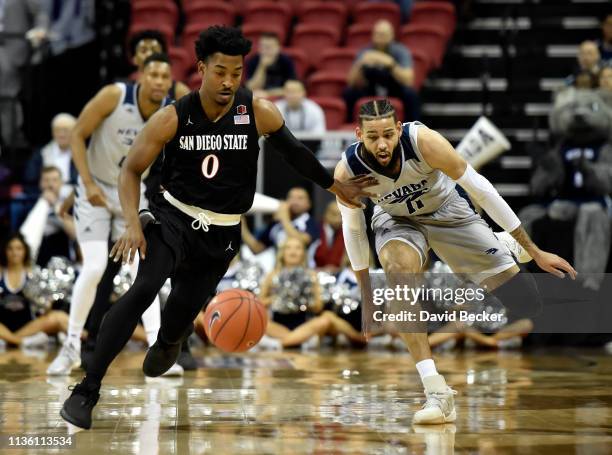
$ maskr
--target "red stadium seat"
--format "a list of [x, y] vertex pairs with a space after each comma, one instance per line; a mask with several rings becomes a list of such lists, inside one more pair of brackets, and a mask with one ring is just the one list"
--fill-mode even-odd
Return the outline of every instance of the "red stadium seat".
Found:
[[309, 99], [317, 103], [323, 110], [325, 114], [326, 124], [326, 130], [337, 130], [341, 128], [345, 121], [346, 117], [346, 106], [344, 101], [342, 98], [334, 97], [309, 97]]
[[195, 68], [197, 64], [197, 58], [195, 50], [195, 42], [199, 37], [200, 33], [209, 26], [209, 24], [193, 23], [186, 26], [183, 32], [181, 39], [182, 48], [186, 50], [188, 54], [188, 60], [190, 64], [190, 68]]
[[433, 24], [412, 24], [412, 23], [402, 27], [401, 29], [399, 41], [411, 50], [422, 50], [429, 56], [431, 64], [430, 68], [436, 68], [440, 66], [446, 49], [446, 32], [440, 26]]
[[319, 70], [343, 72], [348, 73], [354, 62], [357, 52], [356, 48], [332, 48], [323, 50], [319, 64]]
[[235, 23], [236, 11], [234, 7], [231, 3], [220, 1], [208, 1], [204, 2], [192, 2], [185, 4], [183, 8], [185, 15], [187, 24], [197, 23], [202, 25], [206, 24], [213, 25], [232, 25]]
[[283, 48], [281, 52], [287, 55], [293, 60], [297, 75], [300, 80], [304, 80], [305, 76], [310, 68], [309, 60], [304, 50], [297, 48]]
[[154, 23], [132, 23], [129, 29], [127, 39], [128, 43], [131, 36], [144, 30], [148, 30], [153, 29], [159, 31], [163, 35], [168, 46], [172, 46], [174, 43], [174, 28], [167, 23]]
[[434, 24], [438, 26], [446, 32], [447, 41], [452, 36], [456, 25], [456, 17], [455, 8], [453, 4], [449, 2], [435, 1], [420, 1], [413, 4], [410, 15], [410, 24]]
[[186, 79], [188, 73], [192, 66], [192, 62], [190, 59], [189, 53], [183, 48], [171, 47], [169, 50], [168, 54], [172, 64], [172, 72], [174, 80], [182, 81]]
[[[386, 97], [393, 106], [396, 113], [397, 119], [403, 122], [405, 120], [403, 104], [401, 100], [397, 98], [391, 97]], [[382, 97], [363, 97], [358, 99], [355, 105], [353, 113], [353, 119], [358, 119], [359, 110], [362, 104], [372, 100], [383, 99]]]
[[340, 29], [327, 25], [305, 24], [299, 24], [294, 29], [291, 46], [303, 49], [310, 58], [311, 63], [317, 65], [321, 55], [321, 51], [324, 49], [337, 46], [340, 40]]
[[418, 91], [422, 86], [426, 78], [429, 71], [430, 59], [429, 55], [424, 51], [416, 49], [411, 49], [411, 51], [413, 62], [414, 80], [413, 87]]
[[330, 2], [326, 3], [320, 2], [315, 3], [308, 3], [302, 8], [298, 18], [299, 23], [303, 23], [327, 25], [335, 27], [341, 31], [343, 30], [347, 20], [347, 8], [343, 3], [337, 2]]
[[318, 71], [308, 78], [308, 91], [309, 96], [317, 97], [322, 96], [341, 97], [344, 89], [347, 85], [347, 73], [330, 71]]
[[399, 7], [397, 4], [389, 2], [377, 2], [373, 3], [369, 2], [365, 2], [356, 4], [353, 13], [353, 18], [355, 23], [368, 24], [373, 25], [378, 21], [384, 19], [389, 21], [393, 25], [395, 30], [398, 31], [401, 21], [401, 12]]
[[266, 24], [254, 23], [250, 23], [242, 26], [242, 34], [253, 42], [252, 52], [256, 52], [259, 44], [259, 39], [262, 34], [268, 32], [276, 33], [279, 37], [281, 44], [285, 43], [286, 37], [286, 27], [273, 23]]
[[141, 24], [149, 24], [149, 28], [156, 28], [157, 24], [163, 23], [171, 26], [173, 30], [175, 29], [178, 21], [178, 7], [172, 2], [159, 1], [155, 0], [151, 0], [149, 1], [142, 1], [132, 4], [132, 12], [131, 23], [132, 25]]
[[360, 49], [366, 46], [371, 43], [372, 33], [372, 26], [373, 25], [369, 24], [360, 23], [349, 26], [347, 34], [347, 40], [346, 45], [351, 48]]
[[286, 31], [289, 25], [291, 18], [291, 7], [285, 3], [281, 2], [267, 1], [263, 0], [261, 1], [254, 1], [248, 3], [242, 15], [244, 19], [244, 25], [251, 24], [256, 24], [267, 25], [274, 24], [280, 26], [282, 26], [285, 31], [284, 35], [286, 36]]
[[192, 90], [196, 90], [196, 89], [200, 88], [201, 84], [202, 78], [200, 74], [196, 72], [190, 75], [187, 82], [188, 87]]

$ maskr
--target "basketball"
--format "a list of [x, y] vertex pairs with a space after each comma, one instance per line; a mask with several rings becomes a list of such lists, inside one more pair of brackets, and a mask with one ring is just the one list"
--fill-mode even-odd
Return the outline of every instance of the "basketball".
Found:
[[220, 293], [211, 300], [204, 314], [204, 327], [208, 338], [215, 346], [225, 352], [244, 352], [256, 345], [263, 336], [267, 326], [267, 316], [265, 307], [259, 302], [253, 293], [237, 289], [230, 289]]

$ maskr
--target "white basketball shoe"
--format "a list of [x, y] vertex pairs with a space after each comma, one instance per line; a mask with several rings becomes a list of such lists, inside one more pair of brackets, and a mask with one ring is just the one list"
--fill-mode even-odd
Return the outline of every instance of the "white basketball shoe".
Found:
[[416, 412], [413, 419], [413, 424], [421, 425], [428, 424], [442, 424], [456, 421], [456, 412], [454, 404], [454, 396], [458, 393], [449, 387], [448, 387], [443, 376], [439, 375], [435, 375], [424, 378], [423, 382], [425, 389], [426, 401], [421, 410]]
[[80, 355], [80, 345], [75, 345], [67, 340], [63, 345], [57, 356], [49, 366], [47, 370], [48, 375], [56, 376], [69, 375], [72, 371], [74, 369], [79, 367], [81, 362]]

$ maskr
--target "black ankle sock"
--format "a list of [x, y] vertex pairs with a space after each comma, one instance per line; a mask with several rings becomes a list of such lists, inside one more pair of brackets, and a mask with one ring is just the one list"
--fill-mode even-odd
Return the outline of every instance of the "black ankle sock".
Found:
[[101, 380], [89, 374], [87, 374], [81, 383], [82, 386], [89, 390], [98, 390], [101, 386]]

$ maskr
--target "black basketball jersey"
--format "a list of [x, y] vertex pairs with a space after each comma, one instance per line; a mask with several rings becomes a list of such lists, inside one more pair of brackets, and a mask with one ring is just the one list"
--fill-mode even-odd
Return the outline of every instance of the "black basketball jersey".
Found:
[[240, 88], [235, 95], [232, 107], [215, 123], [207, 118], [201, 103], [198, 91], [194, 91], [175, 102], [178, 119], [177, 134], [164, 148], [164, 161], [162, 171], [162, 186], [173, 196], [184, 203], [219, 213], [232, 214], [240, 214], [249, 210], [252, 204], [256, 187], [257, 162], [259, 153], [258, 136], [252, 102], [252, 93], [244, 88]]

